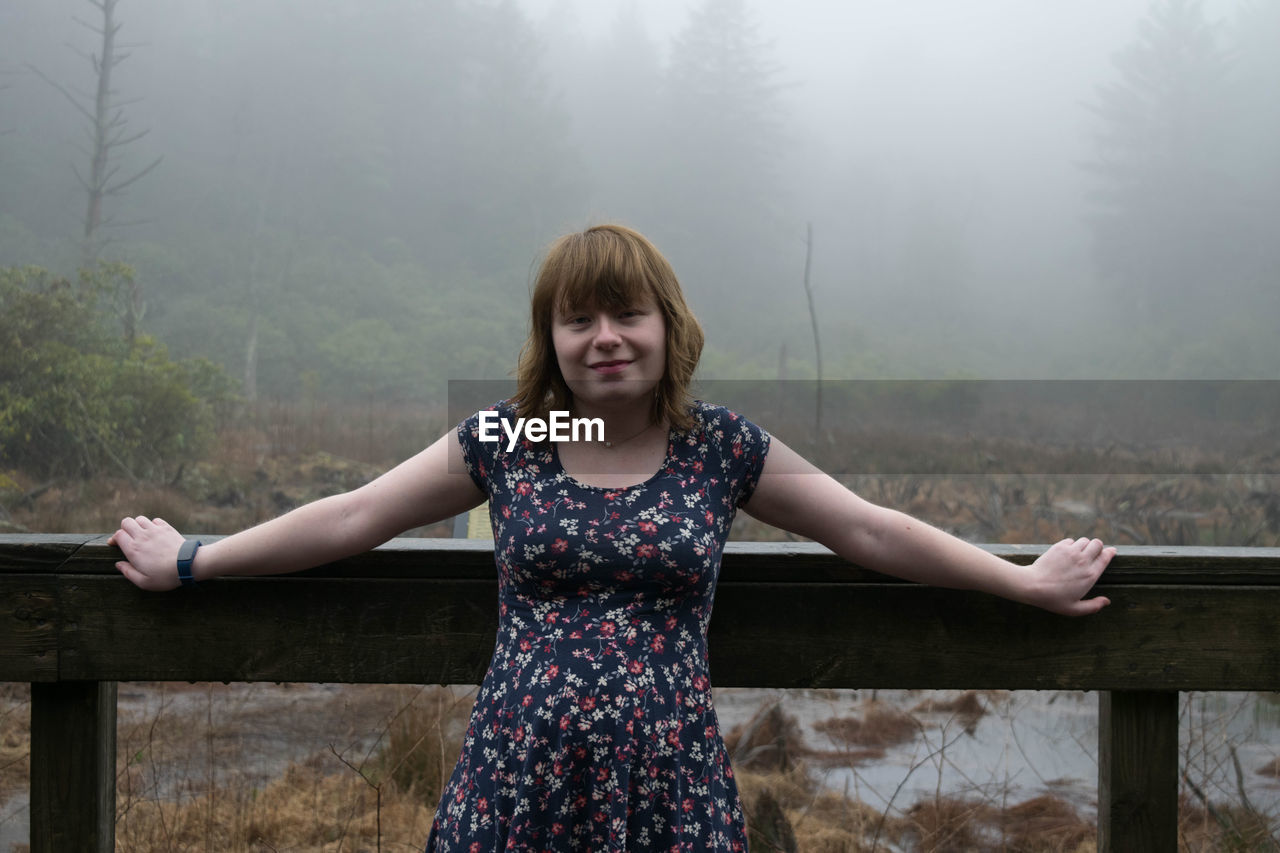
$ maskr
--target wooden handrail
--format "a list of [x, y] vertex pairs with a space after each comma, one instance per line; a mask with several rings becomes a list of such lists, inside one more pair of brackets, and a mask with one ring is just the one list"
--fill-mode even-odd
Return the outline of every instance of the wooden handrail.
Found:
[[[1182, 690], [1280, 690], [1280, 549], [1124, 547], [1098, 586], [1114, 603], [1095, 617], [1068, 619], [984, 595], [908, 584], [850, 565], [819, 546], [805, 543], [732, 543], [726, 548], [710, 634], [712, 678], [720, 686], [786, 687], [1067, 689], [1100, 691], [1099, 850], [1169, 850], [1177, 845], [1177, 693]], [[113, 569], [119, 554], [98, 535], [2, 535], [0, 547], [0, 680], [32, 682], [32, 852], [111, 849], [114, 788], [114, 683], [122, 680], [478, 683], [489, 660], [497, 621], [492, 542], [401, 538], [363, 555], [292, 576], [222, 579], [195, 589], [157, 595], [137, 590]], [[1030, 563], [1045, 546], [983, 546], [1013, 562]]]

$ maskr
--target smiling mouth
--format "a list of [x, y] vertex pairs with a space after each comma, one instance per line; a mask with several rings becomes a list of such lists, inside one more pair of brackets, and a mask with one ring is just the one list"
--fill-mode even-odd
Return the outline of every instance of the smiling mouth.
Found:
[[599, 362], [589, 366], [597, 372], [608, 373], [616, 372], [624, 368], [632, 362], [619, 359], [615, 361]]

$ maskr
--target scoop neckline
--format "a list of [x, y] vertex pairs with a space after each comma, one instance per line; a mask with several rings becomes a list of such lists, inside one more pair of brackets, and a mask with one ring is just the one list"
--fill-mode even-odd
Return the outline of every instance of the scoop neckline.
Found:
[[592, 491], [607, 492], [623, 492], [641, 488], [649, 485], [663, 475], [674, 460], [675, 434], [675, 426], [669, 426], [664, 454], [657, 470], [643, 481], [625, 486], [597, 486], [584, 483], [567, 471], [560, 458], [558, 442], [550, 442], [553, 462], [558, 472], [563, 478], [579, 488]]

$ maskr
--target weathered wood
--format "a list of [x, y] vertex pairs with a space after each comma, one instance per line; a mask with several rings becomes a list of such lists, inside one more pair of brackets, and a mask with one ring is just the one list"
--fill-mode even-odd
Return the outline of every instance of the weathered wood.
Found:
[[[1115, 557], [1101, 584], [1133, 584], [1280, 585], [1280, 548], [1226, 548], [1127, 546]], [[301, 573], [297, 577], [402, 578], [457, 578], [494, 579], [492, 543], [487, 540], [397, 538], [370, 552]], [[848, 563], [818, 544], [805, 542], [729, 542], [723, 558], [722, 579], [744, 582], [823, 581], [846, 583], [903, 583]], [[119, 551], [106, 544], [106, 535], [81, 535], [1, 534], [0, 539], [0, 574], [41, 572], [115, 575]], [[996, 544], [979, 546], [1018, 564], [1030, 563], [1049, 546]], [[213, 541], [220, 537], [201, 535], [203, 541]]]
[[[1089, 620], [1058, 617], [988, 596], [903, 584], [762, 583], [722, 582], [710, 630], [712, 677], [723, 686], [791, 687], [1224, 690], [1271, 690], [1280, 684], [1280, 587], [1108, 586], [1113, 605]], [[58, 678], [81, 680], [191, 680], [476, 683], [492, 650], [497, 621], [496, 584], [477, 580], [367, 580], [304, 578], [225, 579], [193, 589], [161, 594], [141, 592], [118, 576], [71, 575], [59, 578]], [[19, 655], [13, 671], [31, 671]]]
[[31, 751], [30, 836], [32, 853], [65, 853], [72, 850], [87, 853], [109, 853], [114, 850], [116, 706], [116, 684], [112, 682], [63, 682], [31, 685]]
[[1222, 690], [1274, 690], [1280, 683], [1280, 587], [1107, 587], [1113, 605], [1086, 619], [1067, 619], [985, 595], [898, 584], [878, 586], [827, 584], [744, 584], [725, 582], [718, 591], [710, 634], [712, 678], [717, 685], [789, 687]]
[[101, 538], [105, 549], [105, 538], [87, 534], [0, 534], [0, 572], [27, 573], [58, 570], [68, 558], [86, 543]]
[[67, 620], [61, 636], [60, 676], [65, 679], [413, 683], [479, 683], [492, 650], [497, 626], [496, 585], [491, 582], [399, 580], [364, 581], [297, 578], [228, 579], [166, 594], [145, 593], [120, 578], [76, 576], [64, 579], [59, 594]]
[[1099, 697], [1099, 733], [1098, 836], [1100, 853], [1160, 853], [1177, 849], [1178, 784], [1178, 693], [1171, 691], [1117, 691], [1101, 693]]
[[56, 581], [53, 577], [29, 576], [7, 576], [0, 583], [0, 680], [38, 682], [57, 680], [59, 622], [56, 598]]

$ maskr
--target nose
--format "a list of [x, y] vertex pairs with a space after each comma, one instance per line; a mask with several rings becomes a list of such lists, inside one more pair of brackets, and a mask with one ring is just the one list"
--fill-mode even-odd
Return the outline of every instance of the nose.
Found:
[[594, 336], [592, 342], [595, 347], [603, 349], [612, 349], [621, 343], [621, 339], [611, 317], [602, 314], [597, 318]]

